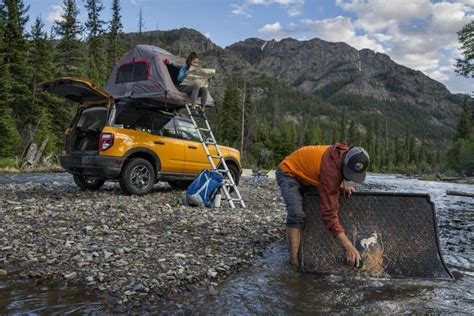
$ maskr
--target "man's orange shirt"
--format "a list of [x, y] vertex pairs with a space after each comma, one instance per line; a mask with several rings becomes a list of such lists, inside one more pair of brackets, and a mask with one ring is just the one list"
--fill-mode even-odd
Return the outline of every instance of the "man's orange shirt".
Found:
[[307, 184], [320, 187], [320, 181], [319, 179], [322, 159], [324, 154], [331, 146], [327, 145], [319, 145], [317, 146], [306, 146], [297, 150], [283, 160], [279, 166], [282, 172]]
[[321, 145], [323, 146], [306, 146], [297, 150], [287, 157], [280, 163], [279, 167], [281, 171], [290, 176], [295, 178], [299, 181], [307, 184], [319, 187], [320, 197], [320, 208], [324, 224], [333, 235], [337, 235], [344, 231], [340, 221], [338, 212], [339, 208], [339, 202], [340, 186], [343, 180], [342, 168], [343, 158], [348, 149], [346, 145], [340, 144], [336, 144], [331, 146]]

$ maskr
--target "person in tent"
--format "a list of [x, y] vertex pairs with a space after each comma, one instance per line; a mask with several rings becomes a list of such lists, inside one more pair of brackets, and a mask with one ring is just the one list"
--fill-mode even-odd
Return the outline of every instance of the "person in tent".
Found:
[[350, 196], [354, 189], [353, 187], [344, 187], [343, 179], [355, 182], [363, 182], [370, 162], [368, 153], [361, 147], [349, 147], [343, 144], [334, 145], [306, 146], [297, 150], [285, 158], [276, 169], [276, 178], [286, 205], [287, 213], [287, 234], [291, 265], [297, 265], [300, 242], [300, 231], [305, 219], [305, 214], [303, 210], [303, 198], [300, 192], [301, 187], [307, 185], [318, 187], [320, 194], [320, 208], [323, 221], [328, 230], [337, 238], [346, 250], [346, 257], [348, 264], [358, 267], [361, 258], [359, 253], [346, 235], [339, 219], [339, 193]]
[[[190, 85], [183, 83], [186, 76], [191, 67], [199, 67], [200, 62], [198, 57], [195, 52], [191, 52], [186, 60], [186, 65], [181, 68], [179, 72], [177, 80], [178, 82], [178, 86], [179, 90], [183, 92], [188, 94], [191, 98], [192, 102], [192, 110], [200, 110], [204, 111], [205, 106], [207, 102], [208, 91], [208, 87], [201, 87], [197, 85]], [[197, 103], [198, 97], [202, 98], [201, 99], [201, 105], [200, 109]]]

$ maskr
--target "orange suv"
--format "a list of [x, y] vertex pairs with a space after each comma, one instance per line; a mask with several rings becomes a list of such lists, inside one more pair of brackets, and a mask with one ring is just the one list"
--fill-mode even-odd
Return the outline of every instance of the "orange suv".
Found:
[[[159, 181], [167, 181], [173, 188], [185, 188], [201, 170], [212, 168], [201, 144], [199, 134], [189, 118], [175, 112], [166, 111], [143, 99], [115, 100], [108, 94], [89, 81], [77, 78], [63, 78], [40, 84], [43, 90], [81, 104], [65, 137], [65, 154], [60, 156], [60, 162], [67, 172], [73, 174], [75, 183], [83, 190], [97, 190], [108, 180], [119, 180], [121, 188], [127, 194], [143, 195], [151, 191], [154, 184]], [[238, 185], [241, 172], [240, 153], [234, 148], [218, 146], [235, 181]], [[208, 146], [211, 155], [216, 155], [215, 146]], [[219, 163], [219, 159], [214, 159], [215, 164]]]

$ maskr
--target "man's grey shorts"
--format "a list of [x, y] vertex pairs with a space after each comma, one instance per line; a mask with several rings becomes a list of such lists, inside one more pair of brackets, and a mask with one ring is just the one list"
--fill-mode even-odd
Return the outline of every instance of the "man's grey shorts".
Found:
[[303, 185], [300, 181], [288, 175], [281, 171], [279, 167], [276, 168], [276, 179], [279, 186], [286, 205], [287, 213], [287, 228], [296, 228], [301, 229], [302, 225], [304, 224], [305, 216], [303, 209], [303, 198], [300, 190]]

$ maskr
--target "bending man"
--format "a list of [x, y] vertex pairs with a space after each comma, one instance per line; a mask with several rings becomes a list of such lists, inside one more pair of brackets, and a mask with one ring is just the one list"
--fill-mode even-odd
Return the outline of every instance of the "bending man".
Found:
[[370, 160], [366, 151], [360, 147], [348, 147], [342, 144], [336, 144], [331, 146], [306, 146], [297, 150], [283, 160], [276, 169], [276, 179], [287, 207], [287, 235], [289, 247], [291, 264], [296, 265], [298, 258], [298, 252], [300, 244], [300, 230], [306, 217], [303, 211], [303, 198], [300, 192], [300, 188], [305, 185], [311, 185], [319, 188], [320, 196], [320, 207], [324, 224], [331, 233], [336, 236], [346, 250], [347, 263], [358, 266], [360, 258], [360, 254], [347, 237], [339, 219], [339, 193], [350, 195], [355, 190], [351, 187], [344, 188], [343, 179], [360, 183], [364, 181]]

